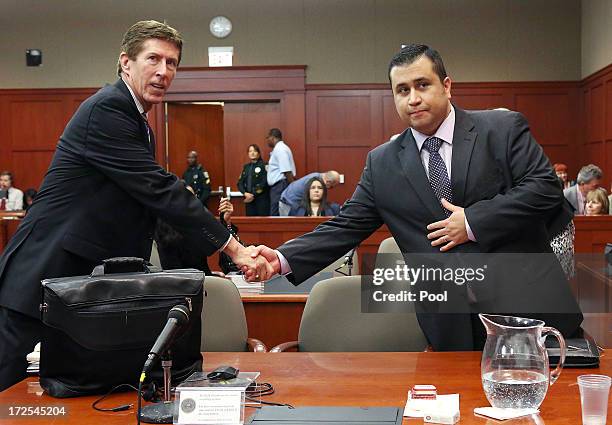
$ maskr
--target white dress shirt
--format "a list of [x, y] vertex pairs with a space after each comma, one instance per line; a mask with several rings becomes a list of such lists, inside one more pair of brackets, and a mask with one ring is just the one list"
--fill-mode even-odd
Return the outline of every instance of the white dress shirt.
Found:
[[18, 211], [23, 210], [23, 192], [17, 188], [11, 187], [8, 190], [8, 197], [6, 202], [5, 211]]

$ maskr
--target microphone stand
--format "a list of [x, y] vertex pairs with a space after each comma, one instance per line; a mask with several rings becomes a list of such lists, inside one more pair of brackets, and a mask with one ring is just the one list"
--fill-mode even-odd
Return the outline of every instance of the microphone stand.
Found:
[[162, 401], [144, 406], [141, 411], [140, 416], [141, 421], [145, 423], [160, 424], [173, 424], [174, 404], [171, 395], [171, 371], [172, 363], [171, 350], [167, 350], [161, 358], [161, 363], [163, 370], [164, 392], [163, 390], [164, 397]]
[[353, 259], [355, 251], [358, 248], [356, 247], [352, 249], [348, 255], [348, 257], [346, 263], [348, 270], [348, 276], [352, 276], [353, 263]]
[[[346, 276], [352, 276], [353, 263], [353, 259], [355, 252], [358, 247], [359, 246], [355, 246], [345, 257], [345, 259], [343, 263], [337, 268], [334, 271]], [[340, 270], [345, 266], [347, 266], [348, 272], [347, 274]]]

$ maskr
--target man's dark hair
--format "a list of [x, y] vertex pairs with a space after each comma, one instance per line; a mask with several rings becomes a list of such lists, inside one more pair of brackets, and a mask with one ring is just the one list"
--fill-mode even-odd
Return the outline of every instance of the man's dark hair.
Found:
[[13, 181], [13, 176], [11, 172], [7, 170], [5, 170], [0, 172], [0, 176], [8, 176], [11, 181], [12, 183]]
[[269, 130], [269, 136], [271, 136], [277, 138], [278, 140], [282, 140], [283, 137], [282, 134], [281, 130], [277, 128], [273, 128]]
[[405, 46], [397, 53], [393, 56], [389, 64], [388, 73], [389, 80], [391, 83], [390, 71], [397, 66], [409, 65], [418, 59], [422, 56], [425, 56], [431, 60], [433, 64], [433, 69], [442, 83], [447, 76], [447, 75], [443, 61], [439, 53], [434, 49], [426, 45], [420, 44], [410, 44]]

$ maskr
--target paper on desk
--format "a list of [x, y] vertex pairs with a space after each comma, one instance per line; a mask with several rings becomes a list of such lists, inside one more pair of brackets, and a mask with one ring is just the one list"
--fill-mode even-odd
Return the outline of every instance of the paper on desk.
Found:
[[480, 415], [488, 417], [499, 420], [503, 420], [512, 419], [539, 413], [539, 409], [529, 408], [518, 409], [506, 408], [484, 407], [474, 408], [474, 413]]
[[447, 412], [453, 413], [459, 411], [459, 394], [439, 395], [438, 394], [436, 400], [411, 400], [409, 391], [408, 395], [408, 399], [405, 407], [403, 416], [410, 417], [423, 418], [426, 411]]

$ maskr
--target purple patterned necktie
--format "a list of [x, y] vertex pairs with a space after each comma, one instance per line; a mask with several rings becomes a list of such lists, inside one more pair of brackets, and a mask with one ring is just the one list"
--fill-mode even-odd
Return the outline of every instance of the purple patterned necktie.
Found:
[[[440, 203], [443, 198], [452, 203], [452, 194], [450, 181], [445, 164], [439, 152], [439, 150], [444, 140], [434, 137], [428, 137], [422, 146], [429, 152], [429, 160], [428, 167], [430, 184]], [[446, 217], [450, 216], [451, 212], [445, 209], [444, 210]]]

